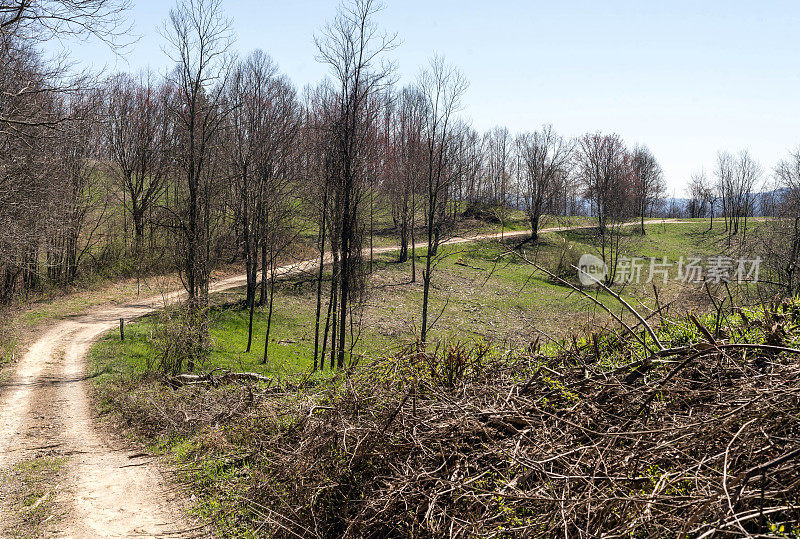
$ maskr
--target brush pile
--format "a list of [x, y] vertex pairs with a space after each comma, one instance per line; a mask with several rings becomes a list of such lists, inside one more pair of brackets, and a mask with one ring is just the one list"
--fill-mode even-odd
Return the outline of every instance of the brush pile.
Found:
[[781, 344], [796, 328], [798, 309], [785, 303], [764, 320], [752, 322], [743, 317], [739, 327], [719, 332], [761, 337], [762, 346], [719, 339], [676, 347], [661, 354], [612, 368], [608, 359], [635, 355], [629, 341], [612, 336], [596, 337], [581, 347], [577, 342], [552, 358], [536, 353], [491, 359], [488, 351], [453, 347], [434, 353], [409, 353], [398, 361], [380, 363], [359, 370], [321, 400], [295, 401], [294, 422], [259, 441], [266, 477], [248, 493], [252, 508], [278, 536], [425, 537], [463, 537], [507, 535], [593, 537], [672, 535], [718, 537], [797, 532], [800, 519], [800, 353]]
[[[658, 334], [664, 346], [645, 355], [639, 340], [606, 332], [564, 344], [556, 353], [543, 354], [537, 346], [516, 354], [481, 348], [451, 346], [433, 351], [411, 349], [399, 357], [362, 366], [337, 381], [296, 391], [230, 389], [230, 395], [247, 395], [246, 403], [228, 407], [224, 417], [206, 413], [202, 428], [194, 422], [195, 439], [229, 468], [226, 485], [207, 483], [209, 494], [236, 484], [237, 511], [215, 517], [238, 520], [237, 529], [256, 529], [280, 537], [492, 537], [496, 536], [643, 537], [661, 536], [722, 537], [773, 535], [798, 536], [800, 519], [800, 351], [794, 346], [800, 335], [800, 309], [791, 302], [769, 307], [758, 319], [742, 312], [702, 323], [694, 317], [665, 324]], [[209, 403], [210, 390], [195, 386], [176, 389], [176, 397], [162, 407], [173, 425], [185, 424], [187, 402]]]

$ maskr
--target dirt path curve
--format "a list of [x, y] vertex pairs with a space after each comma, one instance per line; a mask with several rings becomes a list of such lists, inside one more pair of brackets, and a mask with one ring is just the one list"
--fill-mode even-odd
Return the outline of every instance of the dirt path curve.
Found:
[[[187, 518], [182, 498], [146, 457], [112, 440], [96, 427], [88, 394], [86, 355], [93, 343], [105, 332], [116, 327], [120, 318], [128, 320], [143, 316], [182, 296], [180, 291], [165, 295], [146, 298], [136, 303], [100, 308], [93, 312], [58, 321], [39, 336], [17, 364], [8, 381], [0, 385], [0, 472], [47, 450], [65, 458], [63, 485], [54, 486], [59, 514], [45, 529], [48, 536], [81, 538], [100, 537], [193, 537], [206, 535], [204, 531]], [[242, 274], [213, 282], [212, 292], [243, 286], [246, 281]], [[279, 273], [283, 275], [315, 269], [318, 260], [308, 260], [280, 267]], [[443, 243], [452, 245], [501, 237], [498, 233], [453, 238]], [[539, 232], [553, 232], [587, 227], [549, 227]], [[526, 236], [530, 231], [505, 232], [505, 238]], [[398, 249], [393, 246], [374, 248], [376, 254]], [[0, 535], [4, 525], [0, 521]]]

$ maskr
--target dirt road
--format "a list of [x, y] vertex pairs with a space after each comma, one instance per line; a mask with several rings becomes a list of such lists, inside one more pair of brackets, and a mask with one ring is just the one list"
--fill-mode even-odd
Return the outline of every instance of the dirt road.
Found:
[[[86, 356], [92, 344], [101, 334], [116, 327], [120, 318], [128, 320], [145, 315], [180, 297], [182, 293], [174, 292], [165, 296], [150, 297], [134, 303], [100, 308], [91, 313], [57, 321], [39, 336], [16, 365], [7, 382], [0, 386], [0, 472], [9, 471], [13, 465], [44, 454], [64, 457], [63, 471], [53, 490], [58, 514], [46, 524], [45, 534], [55, 537], [192, 537], [205, 535], [204, 530], [187, 518], [183, 498], [161, 475], [151, 459], [116, 441], [101, 431], [95, 423], [89, 399]], [[214, 282], [212, 288], [214, 292], [245, 285], [245, 276], [239, 275]], [[280, 267], [281, 275], [315, 268], [317, 261], [310, 260]], [[497, 238], [500, 234], [484, 234], [476, 236], [449, 239], [446, 243], [457, 244], [483, 239]], [[530, 231], [505, 232], [505, 238], [526, 236]], [[555, 227], [540, 232], [551, 232], [582, 227]], [[393, 251], [396, 247], [375, 248], [376, 253]], [[0, 502], [0, 512], [13, 510]], [[5, 535], [3, 525], [0, 521], [0, 535]]]

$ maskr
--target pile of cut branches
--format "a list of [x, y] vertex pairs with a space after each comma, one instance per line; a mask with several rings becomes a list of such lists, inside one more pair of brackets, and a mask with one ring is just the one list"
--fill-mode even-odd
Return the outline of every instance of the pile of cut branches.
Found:
[[800, 535], [800, 312], [797, 303], [786, 302], [752, 311], [668, 321], [659, 329], [637, 329], [639, 336], [606, 332], [564, 342], [544, 353], [538, 343], [521, 352], [453, 345], [433, 349], [416, 346], [395, 357], [359, 366], [345, 376], [311, 385], [267, 384], [221, 376], [170, 387], [154, 380], [113, 394], [129, 425], [151, 438], [185, 439], [183, 463], [197, 495], [209, 501], [203, 510], [232, 535], [258, 530], [279, 537], [334, 537], [653, 536], [723, 537], [771, 534]]
[[[799, 532], [800, 515], [800, 351], [784, 344], [797, 334], [798, 310], [794, 303], [775, 306], [763, 321], [744, 317], [726, 333], [749, 339], [718, 338], [703, 326], [698, 340], [641, 357], [639, 342], [602, 334], [571, 345], [557, 354], [500, 355], [455, 346], [429, 353], [419, 350], [362, 368], [320, 398], [292, 402], [294, 420], [280, 428], [265, 428], [257, 440], [264, 477], [245, 494], [256, 520], [279, 536], [421, 537], [464, 537], [508, 535], [593, 537], [674, 535], [720, 537]], [[775, 341], [776, 322], [783, 328], [783, 342]], [[677, 323], [688, 328], [694, 323], [688, 318]]]

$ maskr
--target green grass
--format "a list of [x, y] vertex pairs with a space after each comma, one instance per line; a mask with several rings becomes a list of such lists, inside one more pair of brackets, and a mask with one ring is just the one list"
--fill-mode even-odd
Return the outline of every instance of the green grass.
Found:
[[[188, 483], [196, 497], [194, 512], [211, 523], [216, 536], [255, 537], [265, 533], [260, 504], [276, 508], [291, 491], [287, 483], [319, 481], [327, 487], [341, 481], [392, 477], [386, 469], [374, 470], [366, 465], [347, 469], [360, 443], [331, 445], [331, 450], [308, 453], [314, 458], [294, 460], [286, 448], [316, 446], [303, 444], [318, 433], [312, 414], [328, 408], [344, 411], [355, 424], [363, 418], [373, 422], [401, 402], [409, 380], [432, 376], [425, 368], [416, 371], [412, 368], [388, 382], [395, 385], [389, 398], [378, 389], [375, 400], [368, 398], [373, 385], [368, 385], [358, 399], [336, 399], [348, 390], [346, 384], [331, 384], [295, 391], [262, 394], [256, 405], [247, 405], [234, 417], [225, 413], [230, 407], [242, 405], [242, 397], [253, 394], [252, 389], [236, 385], [221, 387], [185, 387], [174, 390], [151, 379], [130, 383], [114, 395], [125, 411], [134, 410], [132, 422], [154, 443], [154, 451], [169, 455], [177, 464], [179, 476]], [[584, 391], [568, 387], [559, 379], [550, 377], [537, 367], [548, 365], [548, 358], [517, 350], [509, 354], [501, 346], [489, 352], [508, 360], [515, 370], [513, 377], [518, 385], [534, 379], [538, 391], [547, 393], [539, 405], [555, 414], [570, 414], [573, 407], [583, 406]], [[558, 359], [580, 373], [580, 364], [600, 367], [592, 372], [596, 375], [644, 358], [645, 354], [634, 341], [606, 332], [595, 339], [579, 339], [573, 350], [582, 360]], [[705, 340], [699, 330], [684, 318], [675, 320], [658, 332], [665, 346], [680, 346]], [[763, 342], [767, 324], [744, 325], [738, 313], [721, 323], [733, 342]], [[495, 492], [507, 484], [507, 475], [481, 474], [480, 482], [474, 481], [480, 491]], [[642, 474], [653, 478], [643, 489], [639, 483], [628, 493], [651, 492], [666, 470], [657, 466], [643, 468]], [[493, 262], [502, 248], [485, 246], [469, 259], [476, 264]], [[675, 363], [660, 363], [646, 371], [651, 381], [660, 380], [675, 367]], [[322, 461], [331, 475], [303, 473], [303, 464]], [[202, 421], [173, 422], [177, 410], [183, 411], [187, 417], [207, 414]], [[147, 418], [147, 412], [159, 418], [154, 427], [139, 419], [138, 413]], [[709, 315], [701, 317], [702, 323], [712, 330], [716, 319]], [[380, 376], [368, 379], [377, 388], [382, 388], [384, 381]], [[750, 321], [766, 314], [747, 311]], [[381, 272], [391, 271], [391, 262], [382, 262]], [[323, 510], [338, 510], [339, 505], [332, 507], [321, 504]], [[497, 394], [500, 400], [510, 394], [503, 390]], [[603, 412], [602, 401], [591, 408]], [[337, 476], [339, 469], [354, 475]], [[223, 309], [218, 323], [225, 325]], [[339, 503], [360, 499], [344, 497]], [[794, 326], [790, 319], [785, 319], [786, 327]], [[297, 403], [314, 403], [304, 408]], [[361, 374], [357, 371], [348, 383]], [[514, 365], [515, 358], [524, 360]], [[473, 447], [486, 447], [480, 442]], [[790, 344], [800, 336], [794, 335]]]
[[[705, 219], [692, 219], [679, 223], [660, 223], [646, 224], [643, 236], [638, 226], [629, 226], [622, 229], [621, 252], [628, 257], [660, 258], [667, 257], [668, 261], [677, 262], [679, 258], [699, 257], [703, 258], [718, 255], [735, 255], [741, 236], [737, 237], [731, 245], [727, 245], [727, 235], [724, 229], [724, 222], [715, 218], [713, 229], [709, 229], [709, 221]], [[601, 253], [595, 242], [596, 231], [592, 229], [581, 229], [553, 233], [590, 253], [597, 254]], [[747, 228], [754, 231], [760, 224], [754, 223]]]
[[117, 280], [96, 279], [89, 288], [65, 290], [51, 290], [20, 299], [17, 303], [3, 307], [0, 313], [0, 381], [9, 373], [3, 367], [19, 357], [33, 340], [52, 322], [69, 318], [82, 314], [97, 306], [135, 300], [139, 297], [153, 296], [178, 286], [177, 278], [154, 276], [139, 280], [133, 279]]
[[[470, 343], [481, 342], [498, 343], [513, 347], [524, 346], [536, 340], [555, 340], [576, 332], [591, 331], [610, 323], [609, 315], [571, 289], [537, 272], [520, 258], [508, 255], [509, 249], [519, 243], [518, 237], [505, 243], [481, 242], [441, 247], [437, 259], [428, 317], [434, 323], [428, 334], [433, 341]], [[277, 283], [267, 364], [262, 364], [267, 313], [264, 307], [255, 310], [252, 350], [246, 353], [248, 314], [242, 307], [243, 289], [226, 294], [227, 305], [218, 305], [212, 310], [210, 332], [213, 348], [203, 370], [216, 368], [280, 375], [312, 371], [314, 343], [315, 284], [310, 280], [297, 278]], [[423, 249], [419, 249], [416, 282], [410, 283], [411, 261], [398, 264], [394, 252], [377, 255], [365, 300], [361, 328], [354, 351], [358, 356], [375, 357], [393, 353], [418, 339], [421, 316]], [[647, 234], [642, 236], [634, 228], [626, 229], [622, 249], [630, 256], [666, 256], [673, 261], [682, 256], [706, 256], [719, 253], [722, 236], [721, 222], [707, 233], [707, 222], [700, 221], [683, 224], [653, 224], [646, 227]], [[95, 374], [112, 372], [125, 375], [143, 371], [156, 354], [152, 341], [154, 317], [128, 325], [125, 344], [120, 344], [116, 333], [108, 334], [93, 350]], [[524, 247], [525, 256], [555, 270], [566, 244], [576, 256], [584, 252], [597, 252], [593, 229], [549, 233], [543, 235], [537, 245]], [[645, 283], [638, 286], [627, 286], [621, 293], [632, 305], [654, 306], [651, 284]], [[620, 307], [610, 296], [594, 291], [594, 295], [617, 311]], [[667, 286], [662, 292], [662, 301], [673, 299]], [[565, 277], [575, 281], [569, 270]]]
[[125, 332], [125, 341], [121, 342], [118, 334], [114, 332], [107, 333], [91, 348], [89, 356], [89, 372], [91, 377], [101, 381], [107, 374], [115, 377], [127, 378], [139, 373], [145, 372], [148, 362], [152, 361], [156, 353], [152, 340], [153, 321], [151, 317], [147, 317], [141, 320], [126, 325]]
[[[506, 210], [502, 212], [503, 222], [493, 220], [461, 219], [449, 235], [471, 235], [497, 233], [503, 230], [510, 232], [530, 229], [530, 223], [526, 214], [520, 210]], [[399, 235], [395, 229], [390, 207], [381, 201], [375, 198], [372, 219], [372, 243], [374, 247], [395, 246], [399, 241]], [[580, 216], [563, 216], [543, 215], [540, 221], [540, 228], [568, 226], [590, 225], [595, 222], [595, 218]], [[312, 243], [317, 242], [318, 224], [301, 216], [302, 222], [302, 238], [306, 241]], [[418, 242], [423, 238], [425, 217], [424, 212], [418, 208], [416, 219], [416, 228], [415, 232]], [[370, 237], [369, 230], [369, 210], [367, 205], [367, 231], [365, 239], [365, 246], [369, 246]], [[487, 207], [485, 211], [496, 216], [501, 215], [495, 208]]]

